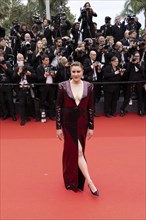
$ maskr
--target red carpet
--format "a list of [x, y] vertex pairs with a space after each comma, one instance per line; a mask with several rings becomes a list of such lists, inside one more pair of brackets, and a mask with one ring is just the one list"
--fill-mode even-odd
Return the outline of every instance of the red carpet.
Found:
[[146, 219], [145, 210], [145, 177], [146, 123], [146, 117], [140, 117], [135, 114], [129, 113], [126, 117], [106, 118], [103, 116], [95, 119], [95, 128], [94, 137], [89, 141], [87, 141], [86, 150], [86, 156], [91, 176], [100, 192], [100, 197], [93, 197], [86, 184], [84, 192], [74, 193], [75, 192], [65, 190], [62, 177], [62, 147], [63, 143], [56, 138], [55, 126], [55, 122], [49, 121], [45, 124], [33, 120], [29, 122], [23, 127], [19, 125], [19, 121], [14, 122], [9, 119], [5, 121], [0, 121], [0, 135], [1, 165], [1, 220], [19, 219], [28, 220], [46, 219], [51, 220], [62, 219], [75, 220], [93, 220], [97, 219], [102, 220], [142, 220]]

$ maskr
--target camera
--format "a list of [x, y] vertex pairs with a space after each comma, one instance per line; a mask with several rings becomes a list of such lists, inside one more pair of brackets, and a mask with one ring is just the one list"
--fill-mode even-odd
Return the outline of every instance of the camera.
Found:
[[31, 44], [28, 40], [27, 42], [26, 40], [25, 45], [28, 50], [31, 49]]
[[45, 68], [45, 72], [52, 72], [55, 71], [53, 72], [57, 71], [57, 67], [51, 65], [46, 67]]
[[50, 71], [57, 71], [57, 67], [51, 65], [50, 67]]
[[57, 28], [61, 27], [64, 23], [64, 22], [67, 18], [66, 14], [64, 10], [64, 7], [60, 5], [60, 6], [57, 7], [59, 12], [59, 14], [58, 12], [55, 16], [51, 16], [51, 20], [53, 24], [53, 26]]
[[103, 49], [107, 49], [111, 46], [107, 44], [105, 45], [103, 45]]
[[129, 50], [130, 46], [123, 46], [124, 51], [125, 50]]
[[67, 18], [66, 14], [64, 13], [66, 12], [62, 12], [60, 13], [59, 13], [55, 16], [51, 16], [51, 18], [52, 22], [55, 27], [58, 27], [63, 25], [63, 20], [64, 22]]
[[25, 75], [27, 71], [29, 71], [28, 67], [26, 66], [24, 66], [22, 70], [21, 76], [22, 75], [24, 78], [24, 74]]
[[127, 15], [127, 22], [130, 23], [128, 22], [133, 22], [134, 21], [136, 16], [134, 15]]
[[12, 21], [14, 34], [18, 35], [16, 34], [18, 33], [20, 28], [20, 24], [19, 24], [18, 20], [14, 20]]
[[14, 62], [14, 55], [10, 54], [8, 54], [8, 61], [11, 65], [13, 68]]
[[82, 9], [81, 11], [81, 15], [84, 16], [86, 16], [87, 12], [87, 9]]
[[86, 44], [87, 45], [92, 45], [93, 41], [92, 38], [85, 38], [84, 41]]
[[14, 28], [16, 28], [20, 27], [20, 25], [18, 21], [19, 20], [13, 20], [12, 23]]
[[43, 23], [39, 14], [34, 14], [32, 17], [35, 24], [39, 24], [39, 25]]
[[136, 60], [136, 58], [132, 58], [132, 62], [135, 62]]

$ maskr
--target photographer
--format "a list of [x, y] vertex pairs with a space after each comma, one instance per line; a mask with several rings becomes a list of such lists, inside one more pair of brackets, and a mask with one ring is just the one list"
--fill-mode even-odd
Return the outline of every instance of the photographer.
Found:
[[69, 36], [69, 30], [70, 30], [72, 26], [70, 22], [67, 18], [66, 13], [64, 11], [64, 6], [63, 8], [60, 4], [59, 9], [59, 13], [55, 16], [51, 16], [52, 23], [54, 27], [54, 31], [55, 35], [54, 38], [59, 37], [61, 38], [65, 36]]
[[38, 66], [37, 71], [37, 78], [38, 82], [42, 84], [42, 83], [46, 85], [40, 85], [39, 87], [40, 103], [40, 107], [41, 113], [44, 112], [46, 112], [46, 103], [48, 102], [49, 113], [49, 117], [51, 120], [55, 120], [55, 110], [54, 112], [55, 106], [54, 100], [55, 98], [55, 86], [51, 85], [54, 81], [56, 76], [56, 72], [54, 67], [50, 65], [49, 57], [47, 55], [43, 55], [42, 58], [42, 64]]
[[95, 50], [93, 39], [89, 38], [85, 38], [87, 39], [84, 39], [85, 47], [85, 51], [87, 59], [89, 56], [89, 54], [91, 50]]
[[39, 40], [38, 42], [37, 40], [36, 47], [36, 48], [34, 52], [33, 53], [31, 61], [31, 65], [32, 65], [35, 71], [36, 71], [38, 66], [42, 63], [42, 58], [41, 57], [44, 53], [43, 48], [43, 44], [41, 40]]
[[3, 121], [9, 117], [9, 112], [11, 116], [13, 121], [16, 121], [17, 119], [15, 113], [14, 105], [13, 100], [12, 86], [7, 84], [12, 83], [12, 75], [13, 73], [11, 67], [9, 63], [5, 61], [4, 57], [4, 53], [2, 53], [0, 52], [0, 86], [0, 101], [2, 112]]
[[109, 50], [110, 46], [109, 48], [109, 45], [106, 44], [102, 45], [104, 44], [99, 44], [97, 50], [97, 59], [103, 66], [103, 68], [110, 63], [112, 55], [113, 57], [114, 55], [113, 50]]
[[107, 36], [113, 36], [112, 30], [111, 19], [109, 16], [106, 16], [105, 19], [105, 24], [100, 27], [100, 30], [103, 37], [104, 35], [105, 39]]
[[30, 33], [29, 28], [28, 30], [28, 25], [26, 23], [22, 23], [20, 27], [21, 39], [23, 41], [24, 41], [24, 37], [26, 33]]
[[36, 46], [36, 44], [35, 43], [31, 41], [31, 37], [29, 33], [26, 33], [24, 37], [25, 41], [22, 42], [21, 49], [21, 53], [23, 54], [25, 61], [26, 62], [30, 64], [31, 64], [32, 54], [33, 56], [33, 51], [35, 50]]
[[16, 59], [17, 53], [19, 53], [21, 49], [21, 30], [19, 22], [17, 20], [13, 20], [12, 25], [13, 25], [10, 31], [11, 46], [13, 51], [13, 54], [15, 58], [15, 61], [14, 61], [16, 64]]
[[116, 44], [116, 42], [122, 40], [124, 36], [124, 33], [126, 29], [125, 23], [125, 19], [122, 23], [120, 20], [120, 16], [116, 16], [115, 21], [115, 23], [112, 27], [112, 33]]
[[85, 59], [86, 58], [87, 58], [86, 52], [85, 49], [85, 42], [81, 42], [77, 44], [79, 45], [78, 46], [73, 53], [73, 60], [76, 61], [81, 62], [83, 65], [83, 63]]
[[139, 31], [141, 27], [141, 23], [139, 22], [137, 17], [134, 15], [133, 16], [129, 15], [127, 17], [127, 22], [128, 24], [126, 26], [126, 30], [130, 30], [128, 31], [133, 30], [135, 30], [137, 34], [137, 39], [139, 36]]
[[103, 77], [102, 72], [102, 68], [101, 64], [97, 61], [97, 55], [96, 51], [92, 50], [91, 50], [89, 54], [89, 58], [87, 58], [85, 59], [83, 64], [84, 68], [84, 79], [90, 82], [91, 82], [95, 83], [94, 86], [94, 91], [93, 89], [94, 95], [94, 116], [98, 116], [96, 112], [96, 102], [98, 103], [101, 97], [101, 85], [96, 84], [96, 81], [97, 82], [101, 82]]
[[[104, 110], [105, 116], [109, 118], [113, 116], [116, 116], [117, 104], [117, 103], [119, 96], [120, 88], [120, 84], [104, 84], [103, 88], [104, 90]], [[111, 58], [111, 63], [105, 67], [103, 72], [104, 82], [117, 82], [121, 81], [121, 78], [123, 74], [120, 70], [118, 64], [119, 66], [119, 63], [118, 58], [114, 56], [114, 57]]]
[[114, 51], [114, 55], [118, 58], [119, 62], [119, 66], [122, 68], [125, 68], [127, 63], [129, 60], [131, 55], [130, 54], [128, 50], [125, 50], [125, 48], [121, 42], [119, 41], [117, 41], [114, 48], [115, 49]]
[[[144, 64], [143, 60], [141, 63], [140, 58], [140, 54], [137, 50], [134, 55], [131, 56], [130, 61], [127, 65], [126, 71], [127, 73], [127, 79], [130, 81], [136, 81], [136, 82], [144, 80]], [[136, 83], [135, 86], [137, 96], [138, 100], [138, 114], [139, 116], [143, 116], [143, 84], [141, 83]], [[120, 112], [121, 116], [124, 116], [126, 112], [125, 110], [129, 102], [131, 95], [131, 84], [128, 84], [127, 87], [126, 96], [122, 105], [120, 109], [121, 109]]]
[[32, 27], [30, 33], [32, 43], [33, 42], [36, 44], [37, 41], [40, 40], [41, 40], [41, 38], [43, 35], [39, 28], [37, 24], [34, 24]]
[[82, 34], [80, 28], [80, 22], [75, 22], [72, 26], [71, 30], [72, 38], [73, 42], [74, 40], [74, 44], [75, 48], [77, 47], [78, 43], [82, 41]]
[[13, 68], [14, 61], [14, 57], [12, 49], [8, 46], [5, 39], [4, 38], [0, 38], [0, 46], [2, 50], [3, 48], [4, 53], [4, 57], [6, 61], [10, 61], [10, 63], [12, 66]]
[[130, 56], [133, 55], [134, 55], [134, 54], [138, 49], [139, 51], [139, 42], [137, 38], [137, 34], [135, 30], [133, 30], [127, 31], [129, 30], [125, 31], [125, 35], [127, 36], [125, 39], [121, 40], [122, 44], [123, 44], [123, 48], [125, 52], [130, 54]]
[[51, 24], [50, 20], [46, 19], [44, 19], [43, 24], [43, 29], [44, 33], [43, 34], [44, 36], [47, 40], [47, 46], [49, 46], [53, 45], [54, 37], [55, 37], [54, 28], [55, 27], [51, 26]]
[[29, 118], [30, 112], [30, 108], [32, 112], [32, 105], [31, 88], [30, 84], [35, 82], [35, 80], [36, 76], [32, 67], [31, 67], [26, 63], [24, 63], [24, 58], [22, 54], [18, 54], [17, 57], [17, 65], [15, 66], [13, 76], [14, 82], [19, 84], [18, 93], [19, 102], [20, 112], [20, 117], [21, 119], [20, 124], [21, 126], [25, 125], [26, 122], [30, 120]]
[[59, 83], [64, 81], [69, 80], [70, 76], [70, 63], [69, 63], [67, 58], [66, 57], [62, 57], [60, 60], [60, 61], [57, 67], [57, 71], [55, 79], [56, 82]]
[[69, 20], [65, 18], [66, 19], [62, 19], [61, 28], [61, 37], [68, 36], [69, 36], [69, 32], [72, 26]]
[[62, 43], [63, 50], [63, 54], [61, 54], [67, 57], [68, 59], [70, 55], [71, 58], [73, 51], [74, 53], [75, 47], [74, 40], [73, 40], [69, 37], [68, 36], [64, 36], [63, 38], [62, 36], [63, 45]]
[[97, 17], [97, 15], [93, 10], [91, 7], [90, 3], [88, 2], [87, 1], [84, 5], [84, 7], [82, 11], [81, 9], [81, 13], [79, 18], [78, 19], [79, 22], [82, 22], [81, 26], [81, 30], [83, 30], [83, 37], [82, 41], [83, 40], [86, 38], [93, 38], [95, 37], [94, 24], [92, 20], [93, 16], [96, 17]]
[[43, 21], [40, 15], [41, 14], [35, 13], [34, 15], [33, 13], [32, 19], [35, 26], [36, 24], [39, 31], [40, 33], [42, 31], [42, 27]]
[[60, 57], [65, 56], [66, 54], [66, 49], [63, 45], [63, 40], [60, 38], [56, 38], [55, 41], [55, 45], [51, 46], [50, 49], [50, 62], [53, 66], [57, 66], [59, 62]]

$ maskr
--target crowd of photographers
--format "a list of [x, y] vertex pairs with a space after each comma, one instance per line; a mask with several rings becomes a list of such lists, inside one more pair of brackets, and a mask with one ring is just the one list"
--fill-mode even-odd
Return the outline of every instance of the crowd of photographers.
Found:
[[33, 117], [38, 121], [46, 122], [46, 116], [55, 121], [55, 103], [57, 91], [57, 83], [70, 79], [70, 64], [74, 61], [78, 61], [82, 63], [84, 67], [84, 75], [83, 80], [94, 83], [94, 104], [95, 108], [94, 117], [98, 116], [96, 107], [102, 95], [104, 98], [104, 113], [106, 117], [116, 116], [117, 106], [117, 101], [122, 93], [123, 101], [120, 110], [120, 116], [125, 116], [126, 112], [126, 108], [131, 100], [133, 93], [136, 97], [137, 101], [137, 112], [140, 117], [146, 115], [146, 87], [144, 82], [146, 77], [146, 29], [140, 34], [141, 25], [136, 16], [127, 16], [121, 23], [120, 16], [116, 16], [114, 25], [111, 24], [111, 19], [109, 16], [105, 17], [105, 23], [98, 29], [96, 23], [91, 19], [98, 14], [92, 8], [89, 2], [86, 2], [81, 12], [77, 22], [73, 24], [69, 21], [64, 13], [60, 13], [53, 18], [51, 23], [47, 18], [42, 21], [38, 18], [30, 30], [25, 23], [20, 24], [17, 20], [13, 21], [8, 37], [5, 33], [5, 29], [0, 26], [0, 117], [4, 120], [11, 116], [14, 121], [16, 121], [16, 111], [20, 116], [20, 125], [23, 125]]

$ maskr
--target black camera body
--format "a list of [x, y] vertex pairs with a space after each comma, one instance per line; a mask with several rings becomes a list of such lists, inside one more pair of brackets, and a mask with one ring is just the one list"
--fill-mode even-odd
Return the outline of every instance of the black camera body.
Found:
[[14, 28], [12, 28], [15, 36], [15, 33], [17, 36], [17, 34], [20, 30], [20, 25], [18, 21], [19, 20], [14, 20], [12, 21], [13, 27]]
[[81, 15], [84, 16], [88, 15], [87, 14], [87, 9], [82, 9], [81, 11]]
[[107, 44], [106, 44], [104, 46], [103, 44], [103, 49], [107, 49], [111, 46]]
[[134, 56], [132, 59], [132, 62], [135, 62], [136, 60], [136, 58]]
[[22, 70], [21, 76], [24, 77], [24, 75], [25, 75], [27, 71], [29, 71], [28, 67], [26, 66], [24, 66]]
[[85, 38], [84, 41], [86, 45], [91, 45], [93, 41], [92, 38]]
[[39, 14], [35, 14], [32, 16], [34, 23], [39, 25], [43, 23], [41, 18]]
[[51, 65], [49, 68], [50, 68], [50, 71], [57, 71], [57, 67]]
[[53, 22], [54, 27], [59, 27], [63, 25], [63, 20], [64, 22], [67, 18], [66, 13], [64, 12], [60, 12], [62, 13], [59, 13], [55, 16], [51, 16], [52, 24]]
[[127, 22], [130, 23], [135, 21], [135, 17], [137, 16], [134, 15], [127, 15]]

